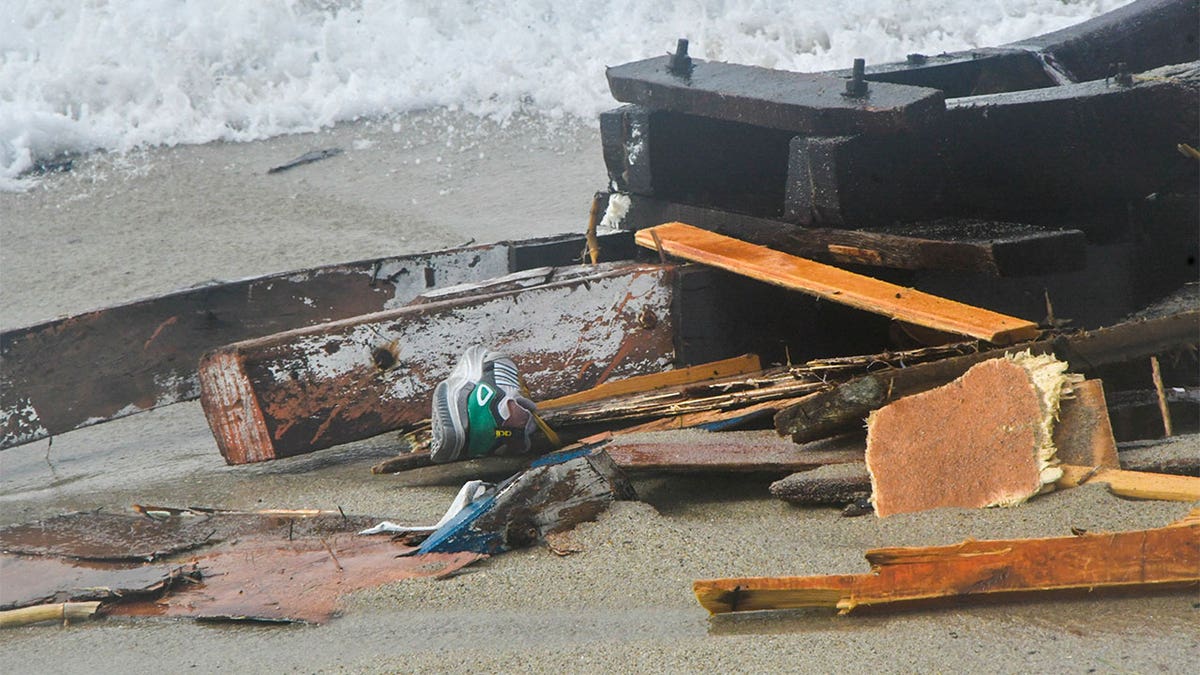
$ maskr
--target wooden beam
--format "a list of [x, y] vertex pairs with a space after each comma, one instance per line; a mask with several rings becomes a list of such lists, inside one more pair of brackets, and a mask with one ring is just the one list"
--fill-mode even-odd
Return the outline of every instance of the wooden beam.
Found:
[[1087, 373], [1101, 366], [1171, 351], [1200, 343], [1200, 310], [1192, 310], [1154, 319], [1132, 321], [1105, 328], [1015, 346], [1002, 350], [991, 350], [887, 371], [857, 378], [803, 400], [798, 404], [783, 410], [775, 419], [779, 434], [790, 435], [799, 443], [841, 433], [860, 426], [869, 413], [896, 399], [931, 389], [957, 378], [973, 365], [985, 360], [1027, 349], [1035, 354], [1052, 353], [1069, 363], [1071, 372]]
[[[1078, 229], [1052, 230], [1024, 224], [966, 219], [950, 219], [912, 224], [900, 229], [880, 230], [804, 227], [792, 223], [677, 202], [640, 194], [630, 194], [628, 209], [620, 225], [627, 230], [639, 230], [674, 221], [686, 222], [708, 230], [795, 255], [831, 264], [852, 264], [892, 269], [970, 272], [1002, 277], [1057, 273], [1082, 269], [1086, 261], [1086, 236]], [[611, 195], [601, 193], [603, 209]]]
[[673, 359], [672, 326], [673, 268], [654, 265], [602, 266], [589, 276], [518, 291], [408, 307], [238, 343], [206, 354], [199, 366], [203, 407], [223, 455], [229, 463], [244, 463], [300, 454], [406, 427], [429, 417], [432, 391], [468, 346], [480, 343], [513, 356], [535, 398], [549, 398], [586, 388], [606, 378], [659, 371]]
[[614, 99], [623, 102], [640, 104], [650, 109], [666, 110], [813, 135], [827, 135], [859, 131], [883, 133], [920, 128], [941, 118], [945, 106], [943, 93], [937, 89], [871, 82], [869, 98], [843, 96], [846, 80], [826, 74], [798, 73], [751, 66], [689, 59], [685, 52], [686, 72], [671, 72], [668, 67], [673, 56], [662, 56], [607, 68], [606, 74]]
[[654, 433], [616, 434], [603, 449], [625, 471], [701, 472], [706, 471], [735, 472], [796, 472], [832, 464], [861, 463], [863, 456], [861, 440], [844, 443], [826, 443], [819, 447], [805, 447], [780, 438], [767, 431], [765, 437], [759, 432], [711, 432], [696, 430], [683, 433]]
[[587, 390], [538, 402], [539, 410], [545, 411], [622, 395], [649, 392], [653, 390], [678, 385], [693, 384], [704, 381], [753, 373], [762, 369], [758, 355], [749, 354], [719, 361], [601, 383]]
[[653, 249], [655, 234], [661, 241], [662, 247], [668, 254], [723, 269], [755, 279], [896, 319], [938, 330], [971, 336], [997, 344], [1005, 344], [1036, 338], [1041, 332], [1034, 323], [906, 288], [704, 230], [681, 223], [669, 223], [637, 232], [635, 236], [638, 245]]
[[1195, 585], [1200, 579], [1200, 521], [1195, 510], [1189, 518], [1164, 528], [1116, 533], [1090, 533], [1070, 537], [983, 541], [968, 540], [951, 546], [875, 549], [865, 554], [872, 568], [870, 573], [799, 577], [705, 579], [693, 582], [698, 601], [711, 613], [819, 607], [837, 608], [843, 614], [858, 608], [943, 599], [1009, 595], [1017, 593], [1078, 590], [1089, 591], [1116, 589], [1145, 590]]
[[1108, 413], [1102, 382], [1096, 378], [1071, 385], [1061, 401], [1058, 419], [1054, 426], [1053, 439], [1056, 449], [1055, 458], [1062, 463], [1111, 468], [1120, 468], [1120, 461]]
[[1181, 501], [1200, 501], [1200, 478], [1196, 477], [1123, 470], [1119, 469], [1090, 467], [1064, 464], [1060, 467], [1064, 474], [1057, 484], [1061, 487], [1073, 487], [1087, 483], [1106, 483], [1112, 493], [1120, 496], [1148, 500]]

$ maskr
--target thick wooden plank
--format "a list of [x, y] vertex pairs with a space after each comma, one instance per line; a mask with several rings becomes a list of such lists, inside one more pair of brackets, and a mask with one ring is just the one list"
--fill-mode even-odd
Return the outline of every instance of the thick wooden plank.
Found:
[[1130, 321], [1109, 327], [1011, 347], [1003, 350], [992, 350], [891, 370], [854, 379], [806, 399], [797, 405], [783, 410], [776, 418], [776, 429], [782, 434], [789, 434], [799, 443], [843, 432], [859, 426], [869, 413], [898, 398], [928, 390], [955, 379], [976, 363], [1007, 353], [1029, 349], [1035, 354], [1052, 353], [1069, 363], [1071, 372], [1086, 373], [1104, 365], [1171, 351], [1200, 343], [1200, 309], [1152, 319]]
[[944, 96], [940, 90], [885, 83], [870, 83], [868, 95], [860, 97], [844, 96], [846, 80], [828, 75], [790, 72], [765, 68], [692, 59], [686, 75], [672, 73], [668, 68], [672, 56], [662, 56], [608, 68], [606, 73], [612, 94], [618, 101], [638, 104], [651, 109], [665, 110], [814, 135], [865, 132], [882, 133], [919, 128], [936, 121], [944, 110]]
[[1102, 382], [1096, 378], [1072, 385], [1062, 400], [1057, 422], [1054, 428], [1053, 436], [1057, 460], [1066, 464], [1074, 464], [1092, 467], [1120, 468], [1120, 460], [1108, 413]]
[[680, 223], [670, 223], [638, 232], [635, 237], [639, 245], [653, 249], [657, 247], [656, 238], [666, 253], [723, 269], [769, 283], [930, 328], [974, 337], [998, 344], [1007, 344], [1036, 337], [1041, 332], [1034, 323], [905, 288]]
[[1064, 464], [1060, 467], [1063, 471], [1063, 476], [1058, 482], [1059, 487], [1072, 487], [1086, 483], [1106, 483], [1113, 494], [1137, 499], [1175, 501], [1200, 501], [1200, 477], [1186, 476], [1130, 471], [1119, 469], [1090, 467]]
[[0, 449], [200, 396], [196, 365], [203, 352], [229, 343], [401, 306], [429, 289], [504, 275], [509, 269], [509, 244], [497, 244], [347, 263], [198, 287], [15, 330], [0, 334]]
[[[1055, 273], [1080, 269], [1084, 266], [1086, 239], [1082, 231], [1075, 229], [1047, 229], [1024, 224], [968, 219], [948, 219], [912, 224], [900, 229], [880, 230], [804, 227], [780, 220], [757, 217], [633, 193], [620, 227], [630, 230], [638, 230], [673, 221], [686, 222], [699, 227], [787, 253], [833, 264], [851, 264], [894, 269], [975, 272], [1002, 277]], [[608, 195], [603, 195], [602, 208], [607, 206]]]
[[861, 462], [864, 456], [861, 441], [857, 439], [844, 443], [830, 443], [817, 447], [806, 447], [779, 438], [770, 432], [711, 432], [697, 430], [685, 432], [616, 434], [604, 449], [617, 465], [626, 471], [700, 472], [705, 471], [736, 472], [795, 472], [829, 464]]
[[969, 540], [951, 546], [878, 549], [866, 552], [873, 570], [865, 574], [798, 577], [706, 579], [693, 582], [697, 599], [711, 613], [816, 607], [831, 607], [846, 613], [860, 607], [942, 599], [1047, 591], [1127, 589], [1153, 590], [1157, 588], [1193, 585], [1200, 580], [1200, 522], [1194, 517], [1171, 526], [1150, 530], [1110, 533], [1089, 533], [1077, 536], [1039, 539], [978, 541]]
[[538, 402], [539, 410], [549, 410], [621, 395], [649, 392], [656, 389], [672, 386], [696, 383], [719, 378], [748, 374], [762, 370], [759, 358], [755, 355], [749, 354], [720, 361], [606, 382], [584, 391]]
[[479, 343], [512, 355], [537, 400], [584, 389], [607, 379], [661, 370], [673, 359], [671, 310], [673, 267], [653, 265], [601, 266], [590, 276], [497, 295], [460, 299], [373, 314], [232, 345], [205, 355], [200, 366], [203, 407], [223, 455], [233, 464], [300, 454], [393, 430], [428, 418], [433, 387], [446, 376], [466, 347]]

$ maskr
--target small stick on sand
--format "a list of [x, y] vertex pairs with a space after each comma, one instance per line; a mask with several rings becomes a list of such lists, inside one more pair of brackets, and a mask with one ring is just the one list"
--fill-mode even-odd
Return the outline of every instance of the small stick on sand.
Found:
[[1152, 377], [1157, 394], [1159, 410], [1163, 421], [1165, 436], [1169, 437], [1173, 436], [1173, 428], [1164, 388], [1159, 362], [1156, 356], [1151, 356], [1150, 359], [1152, 371]]

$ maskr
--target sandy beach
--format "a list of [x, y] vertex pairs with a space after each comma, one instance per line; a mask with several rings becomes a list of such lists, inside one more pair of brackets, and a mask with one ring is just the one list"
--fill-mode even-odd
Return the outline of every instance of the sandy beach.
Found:
[[[1200, 646], [1195, 593], [969, 604], [895, 614], [838, 616], [822, 611], [710, 618], [691, 595], [695, 578], [864, 572], [863, 550], [878, 546], [946, 544], [966, 539], [1067, 535], [1072, 527], [1092, 531], [1155, 528], [1184, 516], [1191, 504], [1121, 501], [1096, 485], [1048, 495], [1013, 509], [945, 510], [887, 518], [843, 518], [836, 509], [799, 509], [769, 497], [769, 476], [659, 476], [634, 482], [641, 501], [621, 503], [575, 533], [583, 552], [562, 558], [542, 546], [500, 555], [445, 581], [406, 581], [351, 595], [338, 618], [324, 626], [204, 624], [191, 621], [110, 619], [62, 628], [44, 625], [0, 632], [0, 670], [7, 672], [1008, 672], [1188, 672]], [[605, 182], [598, 133], [593, 127], [518, 120], [504, 127], [456, 113], [431, 112], [339, 126], [325, 133], [284, 136], [261, 142], [156, 149], [125, 156], [90, 154], [26, 193], [0, 193], [0, 326], [12, 328], [203, 283], [378, 256], [583, 230], [592, 193]], [[252, 466], [225, 466], [197, 402], [178, 404], [0, 452], [0, 522], [8, 524], [89, 508], [126, 511], [132, 502], [240, 508], [322, 508], [409, 522], [435, 522], [464, 479], [506, 477], [516, 463], [475, 462], [378, 477], [368, 467], [398, 450], [392, 434], [306, 456]], [[309, 150], [343, 148], [341, 155], [275, 175], [265, 171]]]

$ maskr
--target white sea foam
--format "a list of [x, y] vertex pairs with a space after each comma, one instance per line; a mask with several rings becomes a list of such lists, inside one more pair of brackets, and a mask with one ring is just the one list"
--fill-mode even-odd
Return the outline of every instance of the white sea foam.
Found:
[[589, 119], [612, 104], [603, 67], [667, 52], [679, 37], [688, 37], [695, 57], [797, 70], [818, 70], [848, 66], [854, 56], [877, 62], [901, 59], [909, 52], [930, 53], [1005, 43], [1066, 26], [1125, 4], [1125, 0], [809, 0], [615, 0], [607, 3], [533, 0], [0, 0], [0, 189], [19, 189], [31, 183], [15, 179], [37, 161], [62, 153], [106, 149], [120, 152], [147, 146], [260, 139], [281, 134], [316, 130], [343, 121], [442, 106], [504, 121], [517, 113]]

